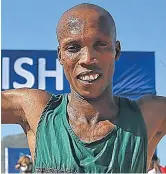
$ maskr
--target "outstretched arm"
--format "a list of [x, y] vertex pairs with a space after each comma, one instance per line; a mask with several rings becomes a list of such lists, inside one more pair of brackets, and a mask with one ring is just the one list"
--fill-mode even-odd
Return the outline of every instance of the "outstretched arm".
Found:
[[1, 118], [2, 124], [21, 124], [24, 122], [28, 122], [32, 119], [38, 116], [40, 116], [40, 114], [42, 111], [42, 110], [48, 101], [51, 95], [46, 92], [41, 90], [22, 88], [24, 89], [19, 89], [9, 90], [3, 91], [1, 97], [2, 95], [2, 104], [1, 106], [2, 114]]
[[4, 124], [19, 124], [23, 122], [26, 118], [25, 119], [25, 114], [23, 108], [21, 104], [22, 99], [23, 101], [22, 93], [24, 93], [24, 90], [22, 89], [18, 90], [11, 90], [3, 91], [1, 95], [2, 99], [1, 109], [2, 113], [1, 118], [1, 123]]
[[159, 132], [163, 134], [164, 136], [166, 133], [166, 97], [161, 96], [149, 95], [144, 97], [139, 100], [138, 99], [138, 104], [143, 114], [148, 131], [150, 131], [149, 134], [149, 136], [152, 132], [155, 133], [159, 133]]
[[156, 147], [159, 142], [163, 137], [166, 133], [166, 97], [150, 95], [151, 96], [146, 96], [138, 100], [138, 104], [143, 115], [147, 130], [148, 140], [148, 163], [151, 159], [151, 158], [155, 151]]

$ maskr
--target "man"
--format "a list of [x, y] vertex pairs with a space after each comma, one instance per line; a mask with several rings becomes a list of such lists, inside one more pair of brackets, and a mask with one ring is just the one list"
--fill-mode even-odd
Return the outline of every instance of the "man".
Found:
[[166, 132], [166, 98], [157, 96], [147, 96], [143, 97], [137, 101], [131, 101], [127, 99], [113, 96], [112, 91], [112, 79], [114, 71], [114, 65], [120, 54], [120, 42], [116, 40], [116, 31], [114, 22], [112, 16], [105, 10], [100, 7], [90, 4], [80, 4], [70, 9], [64, 13], [59, 21], [57, 28], [57, 35], [59, 43], [58, 52], [60, 62], [64, 68], [65, 74], [71, 86], [71, 93], [63, 95], [56, 96], [40, 90], [24, 89], [10, 90], [2, 93], [2, 123], [6, 124], [13, 123], [20, 124], [27, 135], [29, 145], [34, 163], [34, 172], [55, 173], [61, 172], [72, 173], [121, 173], [138, 172], [136, 173], [146, 172], [147, 168], [147, 164], [151, 159], [157, 145]]
[[27, 156], [21, 156], [18, 161], [16, 165], [15, 166], [16, 169], [21, 171], [22, 174], [27, 173], [32, 173], [32, 162], [31, 157]]
[[150, 163], [148, 171], [148, 174], [161, 173], [162, 173], [161, 169], [160, 168], [160, 161], [156, 154], [154, 154]]

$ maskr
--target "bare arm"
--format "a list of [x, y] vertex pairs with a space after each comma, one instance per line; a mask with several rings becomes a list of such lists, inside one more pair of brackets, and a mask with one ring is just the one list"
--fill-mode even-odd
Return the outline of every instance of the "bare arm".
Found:
[[153, 139], [153, 135], [157, 133], [162, 133], [164, 136], [166, 133], [166, 97], [150, 95], [151, 96], [146, 96], [138, 100], [138, 104], [143, 114], [147, 128], [149, 140], [151, 140], [152, 137]]
[[151, 96], [146, 96], [137, 101], [140, 108], [144, 118], [147, 130], [148, 138], [148, 163], [151, 159], [151, 158], [155, 151], [157, 145], [162, 138], [166, 133], [166, 97], [165, 97], [150, 95]]
[[1, 108], [2, 112], [2, 116], [1, 118], [2, 124], [21, 124], [24, 122], [32, 122], [35, 117], [39, 117], [43, 109], [48, 101], [51, 95], [46, 92], [41, 90], [22, 88], [24, 89], [18, 89], [3, 91], [2, 94], [2, 103]]

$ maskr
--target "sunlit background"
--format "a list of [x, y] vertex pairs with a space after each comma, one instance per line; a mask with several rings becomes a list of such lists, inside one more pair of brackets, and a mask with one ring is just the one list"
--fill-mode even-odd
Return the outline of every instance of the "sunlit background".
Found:
[[[2, 0], [2, 49], [31, 50], [55, 50], [58, 46], [55, 29], [58, 20], [64, 11], [77, 4], [86, 2], [98, 5], [104, 8], [110, 12], [114, 18], [117, 28], [117, 37], [121, 42], [122, 51], [154, 51], [156, 60], [156, 84], [157, 94], [160, 95], [166, 96], [166, 1], [164, 0], [156, 1], [158, 0], [134, 0], [118, 0], [114, 1], [106, 0], [102, 1], [94, 0], [90, 1], [74, 0], [67, 1], [67, 0], [60, 1], [50, 0], [49, 1], [33, 0], [24, 1], [20, 0], [15, 1], [9, 0]], [[19, 126], [15, 125], [2, 125], [2, 138], [8, 135], [18, 134], [23, 132]], [[158, 146], [158, 154], [162, 165], [166, 166], [166, 138], [165, 136]]]

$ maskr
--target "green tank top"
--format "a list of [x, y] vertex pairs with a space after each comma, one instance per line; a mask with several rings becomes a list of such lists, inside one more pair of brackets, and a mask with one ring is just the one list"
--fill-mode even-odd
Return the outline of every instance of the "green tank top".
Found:
[[90, 143], [86, 143], [79, 139], [70, 126], [68, 122], [67, 111], [67, 107], [68, 99], [67, 94], [63, 95], [52, 95], [43, 112], [40, 119], [37, 130], [36, 137], [36, 143], [34, 163], [33, 170], [36, 173], [131, 173], [146, 173], [147, 151], [147, 134], [145, 124], [142, 116], [137, 106], [136, 102], [124, 98], [120, 98], [120, 110], [118, 118], [118, 122], [110, 133], [100, 140]]

